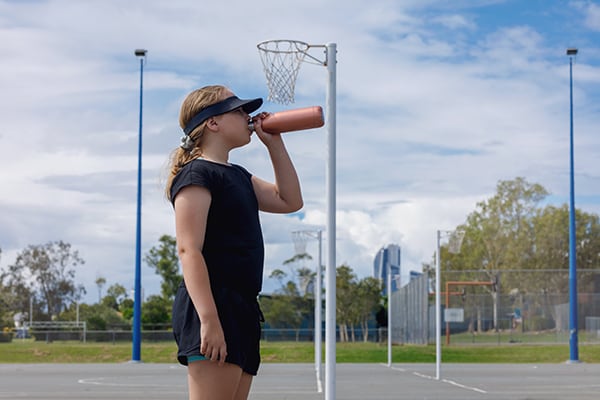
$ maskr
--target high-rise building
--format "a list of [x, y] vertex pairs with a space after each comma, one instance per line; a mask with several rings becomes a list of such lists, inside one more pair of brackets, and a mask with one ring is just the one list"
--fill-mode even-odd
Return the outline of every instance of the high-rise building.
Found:
[[399, 245], [391, 244], [386, 247], [380, 249], [377, 253], [374, 260], [374, 277], [381, 280], [383, 283], [382, 295], [387, 295], [388, 285], [388, 271], [390, 271], [392, 276], [392, 292], [397, 291], [400, 286], [401, 262], [401, 249]]

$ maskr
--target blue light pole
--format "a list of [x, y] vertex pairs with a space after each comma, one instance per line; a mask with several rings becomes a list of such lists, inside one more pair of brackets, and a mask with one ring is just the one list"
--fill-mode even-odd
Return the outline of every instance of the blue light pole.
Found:
[[143, 69], [146, 59], [147, 50], [143, 49], [135, 49], [135, 56], [139, 58], [140, 62], [140, 90], [139, 113], [138, 151], [137, 191], [137, 211], [136, 234], [136, 250], [134, 296], [134, 307], [132, 341], [132, 362], [141, 362], [141, 267], [141, 198], [142, 184], [141, 180], [142, 170], [142, 129]]
[[574, 150], [573, 127], [573, 86], [572, 71], [573, 57], [577, 55], [578, 51], [576, 48], [568, 48], [565, 53], [569, 56], [570, 76], [570, 198], [569, 221], [569, 299], [570, 307], [569, 328], [570, 336], [569, 340], [570, 350], [570, 363], [575, 363], [579, 361], [578, 352], [578, 307], [577, 284], [576, 261], [576, 232], [574, 194]]

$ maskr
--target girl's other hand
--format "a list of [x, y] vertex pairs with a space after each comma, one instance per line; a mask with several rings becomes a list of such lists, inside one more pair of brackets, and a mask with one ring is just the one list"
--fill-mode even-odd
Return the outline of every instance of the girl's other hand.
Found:
[[201, 330], [200, 328], [201, 343], [200, 352], [203, 356], [212, 361], [218, 361], [220, 365], [224, 364], [227, 354], [227, 348], [222, 328], [219, 319], [213, 320], [201, 321]]

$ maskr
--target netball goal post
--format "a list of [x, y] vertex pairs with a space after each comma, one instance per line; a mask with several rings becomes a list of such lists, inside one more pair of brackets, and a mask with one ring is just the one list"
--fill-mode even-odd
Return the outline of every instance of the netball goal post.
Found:
[[[326, 230], [327, 236], [326, 279], [325, 346], [325, 361], [326, 369], [325, 400], [335, 400], [335, 390], [336, 372], [335, 368], [336, 352], [336, 270], [335, 262], [336, 226], [335, 216], [336, 212], [336, 164], [336, 60], [337, 46], [334, 42], [323, 45], [311, 45], [305, 42], [296, 40], [267, 40], [257, 44], [269, 90], [269, 100], [284, 104], [288, 104], [294, 101], [295, 93], [295, 86], [301, 64], [306, 61], [326, 67], [328, 76], [326, 95], [326, 105], [325, 109], [327, 133], [327, 146], [328, 150], [326, 180], [327, 213]], [[317, 58], [309, 54], [310, 50], [316, 48], [325, 49], [324, 59]]]

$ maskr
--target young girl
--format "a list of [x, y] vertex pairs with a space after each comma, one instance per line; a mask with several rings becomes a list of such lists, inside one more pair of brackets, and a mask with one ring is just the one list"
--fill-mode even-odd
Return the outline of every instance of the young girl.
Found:
[[[184, 280], [178, 290], [173, 306], [173, 329], [178, 348], [178, 361], [188, 367], [189, 399], [232, 400], [247, 399], [252, 379], [257, 372], [260, 361], [259, 344], [262, 316], [256, 300], [262, 284], [264, 248], [258, 210], [276, 213], [289, 213], [301, 209], [303, 202], [298, 177], [280, 135], [263, 132], [261, 124], [267, 113], [260, 114], [252, 120], [249, 115], [262, 105], [262, 99], [240, 100], [225, 86], [208, 86], [191, 92], [182, 104], [179, 121], [184, 133], [181, 145], [172, 155], [166, 194], [174, 206], [178, 253], [182, 266]], [[251, 174], [244, 168], [229, 162], [229, 152], [250, 142], [252, 132], [248, 126], [249, 122], [254, 122], [254, 130], [269, 152], [276, 183], [269, 183]]]

